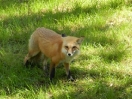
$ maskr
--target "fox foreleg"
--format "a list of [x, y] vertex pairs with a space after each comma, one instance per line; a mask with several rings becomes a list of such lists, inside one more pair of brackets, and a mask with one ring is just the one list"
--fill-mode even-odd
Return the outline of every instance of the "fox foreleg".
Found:
[[49, 74], [50, 78], [51, 82], [52, 80], [55, 76], [55, 67], [56, 65], [52, 62], [51, 61], [50, 68], [50, 76]]
[[69, 63], [64, 63], [65, 68], [67, 77], [69, 81], [74, 81], [73, 76], [72, 78], [69, 66]]

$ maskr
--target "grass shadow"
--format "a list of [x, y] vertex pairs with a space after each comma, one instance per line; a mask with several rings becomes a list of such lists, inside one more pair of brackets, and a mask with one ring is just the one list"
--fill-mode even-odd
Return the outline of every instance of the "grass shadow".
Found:
[[[85, 84], [81, 85], [80, 86], [79, 88], [75, 88], [74, 91], [71, 91], [66, 93], [62, 93], [56, 97], [55, 98], [60, 99], [64, 98], [63, 99], [71, 98], [82, 99], [86, 98], [84, 99], [98, 99], [100, 98], [103, 99], [101, 98], [106, 99], [118, 99], [131, 98], [132, 96], [130, 93], [131, 92], [125, 92], [125, 91], [127, 87], [123, 86], [116, 88], [109, 86], [106, 84], [102, 82], [92, 82], [94, 83], [89, 85]], [[91, 88], [92, 87], [94, 88]]]
[[[97, 68], [89, 69], [85, 70], [83, 69], [85, 68], [81, 69], [80, 68], [75, 66], [71, 68], [73, 74], [76, 78], [76, 81], [74, 82], [68, 82], [64, 80], [64, 75], [62, 75], [64, 72], [63, 73], [59, 71], [62, 71], [62, 67], [59, 68], [58, 72], [59, 72], [57, 76], [58, 76], [57, 79], [60, 79], [64, 85], [63, 89], [60, 88], [58, 91], [59, 91], [59, 95], [53, 96], [52, 98], [62, 99], [63, 97], [64, 99], [71, 98], [81, 99], [85, 98], [87, 99], [91, 98], [96, 99], [100, 98], [113, 99], [118, 99], [130, 98], [132, 97], [131, 92], [131, 84], [132, 80], [130, 76], [131, 75], [125, 74], [120, 74], [119, 72], [115, 71], [110, 71], [105, 69], [101, 70], [97, 70]], [[64, 91], [62, 90], [67, 90], [68, 85], [69, 86], [72, 86], [68, 89], [72, 88], [72, 90]], [[113, 79], [115, 79], [119, 82], [121, 83], [117, 84], [114, 81], [113, 83]], [[124, 76], [122, 75], [127, 75], [128, 78], [124, 78]], [[111, 81], [107, 80], [110, 79], [111, 79]], [[59, 86], [59, 83], [56, 84]], [[112, 76], [113, 75], [115, 76]], [[128, 90], [130, 91], [127, 91]]]

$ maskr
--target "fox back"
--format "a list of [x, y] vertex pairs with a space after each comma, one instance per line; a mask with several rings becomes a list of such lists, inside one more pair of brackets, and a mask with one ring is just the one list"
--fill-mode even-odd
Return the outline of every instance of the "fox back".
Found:
[[59, 48], [58, 47], [62, 45], [62, 39], [61, 35], [58, 34], [51, 30], [43, 28], [38, 28], [31, 36], [30, 40], [29, 41], [29, 50], [35, 49], [42, 52], [43, 54], [50, 58], [56, 55], [57, 53], [55, 52], [59, 52]]

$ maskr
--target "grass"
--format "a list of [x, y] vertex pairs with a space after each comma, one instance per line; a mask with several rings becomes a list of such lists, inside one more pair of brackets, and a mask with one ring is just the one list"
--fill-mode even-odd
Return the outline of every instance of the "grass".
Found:
[[[132, 4], [131, 0], [69, 0], [71, 1], [63, 0], [7, 0], [0, 0], [0, 99], [65, 99], [131, 99], [132, 97], [132, 44]], [[32, 68], [25, 68], [23, 65], [23, 59], [27, 53], [27, 47], [29, 38], [32, 33], [37, 27], [44, 27], [49, 28], [59, 33], [65, 33], [65, 34], [79, 37], [84, 35], [85, 39], [81, 47], [81, 53], [79, 57], [75, 61], [71, 63], [71, 70], [76, 79], [76, 82], [68, 82], [66, 79], [64, 68], [59, 66], [56, 71], [56, 76], [53, 84], [50, 83], [47, 77], [45, 77], [43, 70], [36, 67]]]

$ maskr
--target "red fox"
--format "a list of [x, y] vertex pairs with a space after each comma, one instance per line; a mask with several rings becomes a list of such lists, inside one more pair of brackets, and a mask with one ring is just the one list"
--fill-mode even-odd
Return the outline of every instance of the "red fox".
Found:
[[38, 28], [34, 31], [29, 40], [28, 50], [28, 54], [25, 56], [24, 63], [26, 66], [30, 61], [31, 63], [32, 58], [35, 57], [43, 55], [43, 66], [46, 66], [47, 64], [47, 59], [49, 58], [51, 61], [49, 71], [50, 80], [52, 80], [54, 78], [55, 74], [55, 68], [59, 63], [63, 62], [64, 66], [66, 70], [66, 74], [68, 78], [68, 79], [73, 80], [73, 79], [70, 72], [69, 65], [70, 63], [76, 55], [78, 55], [80, 51], [80, 45], [82, 42], [84, 38], [85, 37], [76, 38], [78, 37], [69, 36], [63, 37], [55, 32], [49, 29], [47, 29], [43, 27], [39, 28]]

